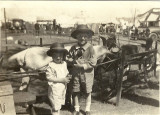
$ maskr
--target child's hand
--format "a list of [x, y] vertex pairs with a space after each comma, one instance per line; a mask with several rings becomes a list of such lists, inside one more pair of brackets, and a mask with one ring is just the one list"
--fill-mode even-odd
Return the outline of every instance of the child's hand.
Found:
[[65, 77], [62, 81], [62, 83], [65, 83], [63, 84], [68, 83], [70, 82], [70, 78], [69, 77]]
[[74, 66], [79, 68], [83, 68], [83, 65], [81, 64], [76, 60], [76, 64], [74, 64]]
[[69, 74], [65, 77], [68, 77], [70, 80], [72, 77], [73, 76]]
[[70, 62], [73, 62], [73, 59], [71, 58], [66, 59]]
[[79, 68], [83, 68], [84, 67], [80, 64], [74, 64], [75, 67]]
[[64, 83], [69, 83], [71, 78], [72, 78], [72, 75], [68, 74], [64, 80]]

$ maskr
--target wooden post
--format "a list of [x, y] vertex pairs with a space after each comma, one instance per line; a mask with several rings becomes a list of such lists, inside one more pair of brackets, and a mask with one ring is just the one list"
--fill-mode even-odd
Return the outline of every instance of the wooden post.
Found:
[[118, 42], [120, 48], [119, 36], [119, 33], [118, 35]]
[[42, 38], [40, 38], [40, 47], [43, 47]]
[[92, 41], [92, 36], [91, 39], [91, 43], [93, 46]]
[[50, 33], [50, 40], [51, 38], [51, 28], [49, 28], [50, 30], [49, 29]]
[[[128, 44], [130, 44], [130, 33], [128, 32]], [[129, 31], [129, 30], [128, 30]]]
[[146, 65], [146, 60], [144, 60], [143, 65], [144, 78], [144, 79], [148, 86], [148, 81], [146, 77], [147, 72], [146, 67], [147, 63]]
[[7, 30], [6, 21], [6, 14], [5, 9], [4, 7], [4, 12], [5, 24], [5, 33], [6, 45], [6, 53], [8, 50], [7, 43], [8, 45], [7, 40], [7, 33], [6, 28]]
[[154, 65], [154, 76], [156, 76], [156, 70], [157, 64], [156, 66], [157, 58], [157, 44], [158, 46], [157, 40], [155, 44], [155, 48], [156, 52], [155, 50], [154, 57], [155, 57], [154, 60], [155, 58]]
[[100, 83], [101, 95], [100, 94], [101, 98], [101, 102], [102, 101], [104, 100], [104, 96], [103, 92], [104, 94], [104, 89], [102, 84], [103, 84], [102, 76], [101, 72], [102, 74], [101, 69], [103, 67], [98, 67], [98, 69], [97, 69], [99, 73], [97, 74], [100, 76], [98, 76], [100, 79]]
[[117, 93], [116, 100], [116, 106], [119, 106], [119, 102], [121, 98], [122, 86], [122, 82], [124, 70], [125, 54], [123, 49], [122, 48], [122, 53], [121, 62], [120, 71], [120, 75], [118, 79]]

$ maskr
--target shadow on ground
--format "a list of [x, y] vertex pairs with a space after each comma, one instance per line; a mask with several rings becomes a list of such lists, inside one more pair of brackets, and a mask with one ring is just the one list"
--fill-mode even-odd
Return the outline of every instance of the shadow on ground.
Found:
[[159, 101], [155, 99], [147, 97], [136, 95], [138, 94], [132, 94], [124, 93], [122, 96], [122, 97], [127, 99], [131, 101], [133, 101], [139, 104], [146, 105], [154, 106], [155, 107], [159, 107]]
[[160, 90], [159, 89], [159, 83], [157, 83], [149, 81], [148, 84], [150, 89]]
[[[156, 96], [158, 97], [157, 93], [155, 93], [156, 92], [159, 92], [159, 84], [156, 82], [149, 81], [147, 87], [146, 84], [141, 82], [140, 84], [127, 84], [127, 86], [122, 87], [124, 88], [122, 92], [122, 98], [132, 101], [138, 104], [147, 105], [157, 107], [159, 107], [159, 100], [157, 99], [151, 98], [153, 97], [152, 95]], [[105, 90], [103, 92], [99, 91], [97, 94], [97, 92], [93, 95], [92, 96], [93, 99], [97, 101], [99, 101], [103, 103], [105, 102], [106, 103], [114, 105], [116, 104], [116, 89], [114, 89], [109, 91]], [[110, 101], [110, 99], [112, 100], [113, 98], [113, 101]], [[153, 92], [151, 91], [154, 91], [154, 93]]]

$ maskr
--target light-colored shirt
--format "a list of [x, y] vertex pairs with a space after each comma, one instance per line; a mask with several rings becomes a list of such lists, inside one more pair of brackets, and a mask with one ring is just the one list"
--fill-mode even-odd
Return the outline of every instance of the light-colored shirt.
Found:
[[[61, 104], [64, 105], [65, 101], [66, 90], [67, 88], [66, 84], [62, 83], [57, 83], [49, 81], [48, 82], [49, 86], [48, 91], [48, 96], [52, 104], [52, 106], [53, 104], [56, 109], [58, 105], [58, 108]], [[58, 78], [65, 78], [69, 72], [68, 71], [66, 62], [62, 62], [62, 64], [57, 64], [53, 62], [50, 62], [48, 65], [46, 72], [46, 77], [47, 79]]]
[[[69, 72], [68, 71], [66, 62], [63, 61], [61, 64], [57, 64], [53, 62], [50, 62], [48, 65], [46, 72], [46, 78], [48, 79], [52, 78], [50, 79], [55, 78], [65, 78]], [[48, 80], [48, 84], [51, 85], [57, 85], [58, 86], [62, 84], [63, 83], [56, 83], [49, 81]]]

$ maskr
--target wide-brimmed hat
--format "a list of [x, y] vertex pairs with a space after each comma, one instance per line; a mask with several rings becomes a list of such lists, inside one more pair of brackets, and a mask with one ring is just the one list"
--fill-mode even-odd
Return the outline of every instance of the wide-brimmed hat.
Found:
[[48, 57], [49, 56], [53, 56], [51, 55], [55, 52], [62, 52], [66, 54], [68, 51], [64, 48], [64, 44], [60, 43], [56, 43], [58, 42], [54, 43], [50, 46], [50, 48], [47, 52]]
[[81, 33], [86, 33], [90, 36], [93, 36], [94, 34], [94, 32], [90, 29], [89, 29], [87, 25], [81, 24], [82, 25], [78, 25], [76, 29], [71, 33], [71, 36], [76, 39], [76, 36]]

